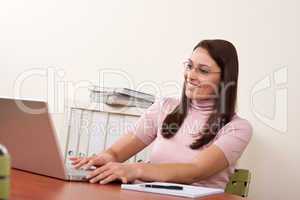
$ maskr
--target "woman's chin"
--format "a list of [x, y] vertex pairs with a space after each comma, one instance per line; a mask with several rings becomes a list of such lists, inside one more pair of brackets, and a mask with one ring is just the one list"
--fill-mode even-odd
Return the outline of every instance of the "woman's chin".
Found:
[[196, 94], [195, 93], [193, 90], [186, 89], [185, 93], [188, 98], [191, 99], [195, 99], [200, 95]]
[[185, 94], [187, 97], [187, 98], [192, 99], [200, 99], [198, 100], [204, 99], [202, 100], [209, 98], [209, 95], [207, 95], [200, 93], [196, 93], [192, 90], [186, 89]]

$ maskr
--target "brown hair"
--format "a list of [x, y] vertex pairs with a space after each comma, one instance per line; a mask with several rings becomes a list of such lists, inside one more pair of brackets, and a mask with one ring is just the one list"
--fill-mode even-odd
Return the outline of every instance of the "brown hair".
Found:
[[[196, 139], [190, 146], [191, 149], [198, 149], [204, 145], [208, 144], [215, 137], [219, 130], [229, 122], [230, 122], [235, 112], [235, 108], [237, 96], [238, 67], [238, 57], [237, 52], [233, 44], [225, 40], [215, 39], [213, 40], [204, 40], [198, 43], [193, 49], [193, 51], [200, 47], [208, 51], [209, 54], [219, 66], [221, 70], [221, 77], [218, 89], [218, 94], [215, 100], [214, 108], [205, 125], [198, 135]], [[186, 84], [184, 80], [183, 88], [179, 105], [169, 114], [166, 117], [163, 122], [161, 135], [165, 138], [170, 138], [174, 136], [182, 124], [187, 114], [188, 107], [190, 106], [190, 101], [185, 94]]]

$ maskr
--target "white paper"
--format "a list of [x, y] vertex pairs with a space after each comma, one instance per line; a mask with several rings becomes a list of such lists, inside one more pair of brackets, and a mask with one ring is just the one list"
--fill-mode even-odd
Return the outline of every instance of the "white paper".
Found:
[[[198, 197], [202, 197], [210, 195], [224, 193], [224, 189], [214, 188], [203, 187], [197, 186], [188, 185], [172, 183], [160, 182], [151, 182], [151, 183], [131, 184], [123, 184], [121, 185], [121, 189], [134, 190], [144, 192], [156, 193], [170, 195], [185, 197], [194, 198]], [[183, 190], [163, 189], [142, 187], [141, 185], [145, 185], [143, 184], [162, 185], [169, 185], [182, 186]]]

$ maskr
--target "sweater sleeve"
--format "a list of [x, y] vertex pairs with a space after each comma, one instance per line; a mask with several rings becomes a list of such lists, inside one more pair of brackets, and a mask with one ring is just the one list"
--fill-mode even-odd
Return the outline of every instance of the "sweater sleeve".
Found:
[[242, 154], [250, 141], [250, 140], [252, 136], [252, 126], [247, 120], [239, 118], [240, 119], [235, 119], [233, 120], [222, 128], [219, 132], [216, 137], [216, 140], [212, 143], [214, 144], [220, 148], [223, 152], [225, 156], [228, 161], [229, 165], [235, 164]]
[[147, 109], [139, 118], [135, 123], [133, 127], [130, 131], [134, 133], [139, 139], [147, 145], [148, 145], [155, 139], [157, 135], [158, 129], [159, 119], [160, 121], [164, 102], [166, 101], [166, 97], [163, 98], [157, 99], [156, 99], [154, 103], [149, 107]]

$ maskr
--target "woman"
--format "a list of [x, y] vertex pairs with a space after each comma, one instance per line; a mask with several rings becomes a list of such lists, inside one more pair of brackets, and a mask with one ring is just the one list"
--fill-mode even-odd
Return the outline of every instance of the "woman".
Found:
[[[125, 183], [137, 181], [155, 181], [172, 182], [212, 187], [224, 188], [233, 172], [237, 161], [248, 144], [252, 135], [252, 128], [248, 121], [237, 116], [235, 112], [235, 107], [237, 95], [238, 67], [238, 56], [235, 48], [230, 42], [223, 40], [203, 40], [194, 47], [191, 57], [184, 62], [184, 84], [181, 99], [171, 98], [164, 98], [155, 102], [138, 120], [134, 129], [128, 132], [107, 150], [94, 157], [84, 158], [71, 158], [74, 168], [96, 166], [95, 170], [91, 172], [87, 178], [93, 183], [105, 184], [118, 179]], [[122, 163], [143, 149], [153, 141], [153, 144], [148, 163]]]

